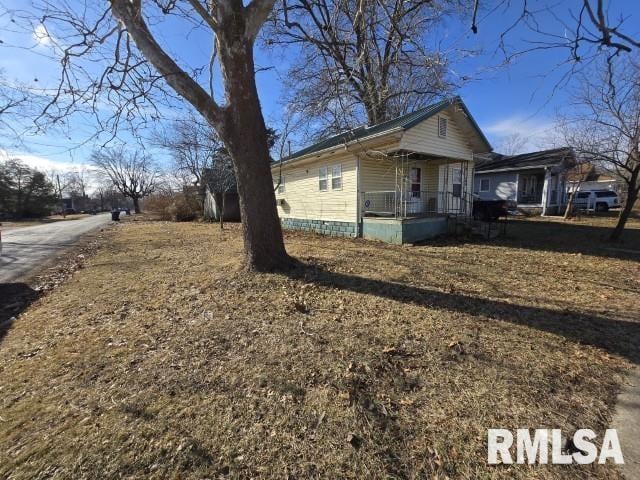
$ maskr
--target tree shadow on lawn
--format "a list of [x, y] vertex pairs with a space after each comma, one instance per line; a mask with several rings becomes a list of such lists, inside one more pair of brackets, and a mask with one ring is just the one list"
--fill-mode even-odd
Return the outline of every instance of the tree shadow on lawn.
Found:
[[603, 349], [612, 354], [621, 356], [636, 364], [640, 364], [640, 321], [636, 322], [567, 310], [557, 310], [540, 307], [516, 305], [500, 301], [445, 292], [329, 271], [317, 265], [302, 265], [286, 274], [290, 277], [321, 285], [384, 298], [426, 307], [455, 311], [477, 317], [481, 316], [525, 326], [562, 336], [569, 340]]
[[[608, 236], [611, 232], [612, 228], [605, 226], [588, 225], [571, 222], [532, 220], [508, 220], [506, 228], [506, 236], [497, 237], [491, 240], [482, 241], [491, 245], [561, 253], [578, 253], [604, 257], [624, 259], [640, 262], [640, 228], [626, 228], [620, 242], [612, 242], [608, 240]], [[460, 241], [447, 239], [439, 242], [425, 242], [425, 245], [449, 245]]]
[[13, 322], [12, 318], [16, 317], [40, 296], [40, 292], [33, 289], [28, 285], [24, 283], [0, 283], [0, 345], [7, 332], [11, 329]]

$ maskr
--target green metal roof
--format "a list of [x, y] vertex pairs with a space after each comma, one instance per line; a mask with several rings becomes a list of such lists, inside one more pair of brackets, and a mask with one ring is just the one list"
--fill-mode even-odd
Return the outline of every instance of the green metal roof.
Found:
[[443, 100], [405, 115], [377, 124], [370, 126], [363, 126], [329, 137], [296, 152], [282, 159], [283, 162], [293, 160], [310, 154], [346, 144], [358, 140], [375, 135], [380, 135], [398, 129], [406, 130], [411, 128], [445, 109], [451, 105], [458, 103], [463, 109], [468, 118], [483, 140], [491, 150], [490, 144], [471, 115], [459, 96]]

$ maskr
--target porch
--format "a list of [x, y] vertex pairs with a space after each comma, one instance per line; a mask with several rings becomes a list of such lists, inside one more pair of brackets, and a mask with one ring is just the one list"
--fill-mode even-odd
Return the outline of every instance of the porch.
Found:
[[415, 153], [402, 152], [362, 161], [360, 165], [361, 171], [362, 187], [359, 200], [362, 237], [392, 243], [410, 243], [434, 237], [448, 232], [448, 218], [455, 217], [470, 218], [472, 205], [473, 164], [467, 160], [432, 157]]
[[549, 168], [524, 172], [519, 173], [517, 177], [517, 207], [524, 210], [539, 209], [539, 213], [543, 215], [554, 215], [559, 213], [566, 204], [566, 180], [563, 172], [554, 172]]

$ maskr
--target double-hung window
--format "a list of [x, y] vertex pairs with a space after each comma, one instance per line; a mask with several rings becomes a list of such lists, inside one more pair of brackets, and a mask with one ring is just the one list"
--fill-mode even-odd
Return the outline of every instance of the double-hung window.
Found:
[[319, 190], [322, 191], [326, 191], [327, 189], [327, 167], [320, 167], [319, 170]]
[[331, 167], [331, 182], [332, 190], [338, 190], [342, 189], [342, 169], [340, 163], [339, 165], [335, 165]]
[[462, 191], [462, 170], [459, 168], [452, 168], [452, 195], [455, 197], [461, 197]]

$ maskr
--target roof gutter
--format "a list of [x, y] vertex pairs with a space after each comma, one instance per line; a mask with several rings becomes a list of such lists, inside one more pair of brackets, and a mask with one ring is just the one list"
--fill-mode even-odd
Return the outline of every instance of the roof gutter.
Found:
[[342, 148], [346, 149], [350, 146], [375, 139], [403, 131], [403, 127], [395, 127], [395, 128], [362, 138], [352, 140], [346, 143], [337, 145], [320, 150], [308, 153], [304, 155], [280, 162], [275, 162], [271, 167], [272, 169], [281, 165], [284, 166], [303, 160], [321, 156], [325, 154]]
[[560, 165], [558, 164], [547, 164], [545, 165], [530, 166], [516, 167], [507, 167], [499, 169], [479, 170], [477, 166], [476, 168], [475, 174], [493, 173], [513, 171], [523, 170], [540, 169], [552, 168]]

